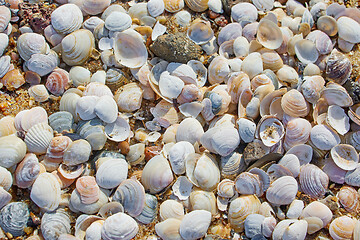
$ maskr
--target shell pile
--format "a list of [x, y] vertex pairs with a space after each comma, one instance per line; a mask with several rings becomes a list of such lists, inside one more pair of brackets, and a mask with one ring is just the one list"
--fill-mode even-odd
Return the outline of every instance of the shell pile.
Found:
[[[26, 91], [27, 107], [19, 108], [9, 100], [0, 103], [0, 238], [60, 240], [83, 239], [99, 240], [162, 239], [166, 240], [225, 239], [360, 239], [360, 162], [360, 122], [359, 81], [347, 54], [353, 55], [360, 40], [360, 9], [322, 0], [313, 0], [302, 3], [295, 1], [253, 0], [249, 2], [218, 0], [158, 0], [121, 2], [108, 0], [70, 0], [40, 1], [0, 0], [0, 99], [11, 99]], [[171, 51], [166, 52], [165, 45], [173, 43]], [[187, 57], [197, 52], [201, 52], [199, 57]], [[187, 60], [172, 61], [180, 56]]]

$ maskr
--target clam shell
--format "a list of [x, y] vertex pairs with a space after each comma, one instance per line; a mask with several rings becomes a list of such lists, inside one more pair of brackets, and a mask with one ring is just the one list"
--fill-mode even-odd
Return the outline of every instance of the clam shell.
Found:
[[90, 15], [96, 15], [101, 13], [110, 5], [111, 1], [112, 0], [87, 0], [82, 3], [81, 8], [82, 11]]
[[143, 210], [145, 206], [145, 198], [146, 200], [144, 187], [142, 186], [140, 182], [134, 179], [129, 179], [122, 181], [116, 190], [113, 197], [113, 200], [116, 201], [120, 202], [124, 207], [124, 209], [130, 216], [135, 217], [140, 215]]
[[181, 200], [185, 200], [189, 197], [192, 190], [193, 184], [189, 181], [187, 177], [183, 176], [179, 176], [181, 177], [178, 177], [175, 183], [173, 184], [172, 188], [174, 195], [178, 197]]
[[0, 174], [1, 172], [0, 181], [0, 187], [2, 187], [5, 191], [9, 191], [10, 187], [11, 188], [13, 181], [12, 175], [11, 175], [10, 171], [9, 171], [5, 168], [4, 167], [0, 167]]
[[217, 41], [219, 46], [221, 46], [224, 42], [232, 40], [234, 40], [242, 35], [242, 26], [238, 23], [231, 23], [227, 25], [220, 30]]
[[5, 50], [8, 46], [9, 40], [8, 36], [4, 33], [0, 33], [0, 56], [2, 56]]
[[234, 189], [235, 184], [234, 181], [233, 181], [229, 179], [224, 179], [218, 184], [217, 188], [217, 192], [218, 196], [225, 198], [230, 198], [234, 196], [235, 194], [235, 187]]
[[118, 202], [109, 202], [102, 206], [99, 211], [99, 215], [103, 217], [104, 218], [106, 218], [110, 216], [119, 212], [124, 212], [124, 207]]
[[[179, 231], [182, 238], [187, 239], [198, 239], [204, 236], [206, 233], [210, 224], [211, 220], [211, 214], [209, 211], [203, 210], [195, 210], [185, 215], [180, 225], [180, 227]], [[193, 227], [196, 226], [195, 228]]]
[[160, 219], [163, 221], [174, 218], [177, 219], [182, 220], [184, 216], [184, 206], [180, 203], [175, 200], [170, 200], [165, 200], [160, 206], [159, 211]]
[[285, 113], [293, 117], [302, 117], [306, 116], [309, 112], [309, 106], [302, 94], [298, 91], [294, 89], [293, 89], [286, 93], [285, 93], [281, 100], [281, 106]]
[[12, 197], [12, 195], [5, 190], [4, 191], [3, 187], [0, 187], [0, 209], [1, 209], [11, 201]]
[[248, 195], [254, 194], [258, 196], [261, 196], [263, 192], [262, 193], [261, 183], [259, 178], [258, 175], [246, 172], [242, 172], [244, 173], [239, 174], [235, 180], [235, 187], [237, 191], [241, 194]]
[[296, 155], [287, 153], [284, 157], [281, 158], [278, 164], [283, 166], [290, 170], [290, 171], [295, 178], [298, 177], [298, 176], [300, 172], [300, 164], [299, 160]]
[[343, 186], [339, 191], [337, 194], [337, 198], [338, 198], [340, 203], [346, 210], [347, 211], [351, 213], [354, 212], [354, 213], [359, 211], [360, 207], [360, 196], [357, 191], [353, 188], [348, 186]]
[[301, 85], [301, 91], [304, 97], [308, 102], [312, 103], [316, 103], [320, 97], [320, 92], [323, 88], [325, 83], [324, 79], [320, 76], [308, 76], [303, 78], [305, 80]]
[[332, 16], [324, 15], [319, 18], [316, 23], [318, 29], [324, 32], [329, 36], [334, 36], [337, 34], [338, 30], [338, 26], [336, 21]]
[[95, 110], [94, 108], [99, 100], [99, 97], [95, 96], [83, 96], [77, 101], [76, 106], [76, 112], [79, 117], [83, 120], [90, 120], [96, 117]]
[[127, 120], [126, 120], [120, 116], [117, 116], [116, 120], [113, 122], [105, 126], [105, 133], [108, 139], [109, 139], [116, 142], [120, 142], [126, 140], [130, 135], [130, 126]]
[[94, 82], [90, 82], [85, 88], [85, 89], [83, 92], [83, 96], [96, 96], [101, 97], [105, 95], [112, 96], [114, 96], [113, 95], [110, 88], [106, 85], [102, 83]]
[[69, 72], [69, 77], [73, 84], [77, 87], [81, 85], [85, 85], [89, 83], [90, 83], [91, 77], [91, 72], [87, 69], [83, 67], [79, 66], [74, 66], [76, 67], [72, 67]]
[[15, 165], [21, 161], [24, 157], [26, 153], [27, 148], [25, 143], [19, 138], [15, 136], [8, 136], [0, 137], [0, 166], [7, 168], [9, 168]]
[[79, 7], [74, 4], [64, 4], [56, 9], [51, 15], [51, 23], [53, 27], [58, 33], [66, 35], [79, 29], [80, 28], [83, 21], [83, 16], [81, 11]]
[[313, 150], [311, 147], [311, 146], [304, 144], [299, 144], [292, 147], [288, 150], [286, 154], [293, 154], [297, 156], [300, 162], [300, 165], [304, 165], [311, 162], [313, 154]]
[[24, 234], [24, 230], [27, 226], [27, 221], [30, 215], [29, 210], [27, 204], [26, 204], [22, 202], [13, 202], [6, 205], [6, 206], [1, 209], [0, 216], [0, 225], [3, 230], [8, 233], [15, 237], [20, 236]]
[[260, 22], [257, 29], [257, 41], [261, 44], [266, 48], [271, 49], [276, 49], [280, 47], [283, 41], [282, 33], [279, 27], [273, 22], [269, 20], [265, 19], [264, 19], [260, 21]]
[[57, 96], [59, 96], [63, 94], [65, 90], [69, 87], [70, 83], [69, 74], [66, 70], [59, 68], [57, 68], [52, 71], [52, 72], [47, 78], [46, 84], [45, 85], [49, 92]]
[[130, 28], [132, 22], [131, 18], [127, 13], [116, 11], [114, 11], [107, 16], [105, 20], [105, 27], [109, 30], [115, 32], [121, 32], [129, 28]]
[[328, 105], [337, 105], [341, 107], [348, 107], [354, 104], [352, 99], [344, 88], [338, 84], [337, 83], [329, 82], [326, 87], [321, 92], [320, 98], [325, 98], [328, 103]]
[[195, 19], [188, 29], [187, 34], [188, 37], [195, 43], [199, 45], [204, 44], [208, 42], [213, 38], [214, 34], [209, 22], [199, 19]]
[[94, 109], [94, 113], [103, 121], [107, 123], [112, 123], [116, 121], [118, 113], [118, 110], [117, 105], [115, 101], [111, 96], [106, 95], [101, 97], [100, 97], [96, 104], [95, 105]]
[[340, 139], [336, 132], [325, 125], [317, 125], [312, 128], [310, 135], [310, 138], [312, 142], [318, 149], [323, 150], [329, 150], [333, 147], [340, 143]]
[[36, 179], [34, 183], [33, 184], [30, 195], [31, 200], [38, 206], [43, 209], [47, 211], [52, 211], [56, 209], [59, 205], [61, 199], [60, 194], [61, 196], [61, 192], [60, 185], [57, 179], [53, 174], [47, 173], [41, 173]]
[[351, 239], [355, 226], [356, 222], [357, 221], [347, 216], [340, 216], [342, 217], [335, 218], [331, 223], [329, 227], [329, 231], [330, 235], [334, 240], [347, 239]]
[[49, 124], [56, 132], [60, 133], [64, 131], [70, 131], [74, 122], [72, 114], [68, 112], [64, 111], [58, 111], [60, 112], [53, 113], [53, 114], [49, 116]]
[[184, 141], [190, 142], [191, 144], [195, 144], [196, 142], [200, 142], [200, 139], [204, 133], [204, 131], [199, 121], [193, 118], [187, 118], [182, 121], [177, 129], [176, 136], [176, 140], [177, 142]]
[[28, 151], [33, 153], [40, 154], [46, 153], [46, 151], [53, 137], [53, 131], [51, 127], [46, 123], [39, 123], [30, 128], [26, 135], [25, 136], [24, 142], [26, 143]]
[[117, 103], [119, 110], [119, 111], [132, 112], [140, 108], [141, 106], [143, 91], [136, 83], [130, 83], [125, 85], [118, 89], [116, 93], [114, 98]]
[[244, 225], [245, 230], [245, 234], [247, 237], [252, 238], [258, 234], [261, 234], [262, 232], [262, 224], [265, 218], [265, 217], [259, 214], [250, 214], [246, 219]]
[[[38, 159], [35, 154], [29, 153], [24, 157], [24, 159], [18, 165], [16, 168], [15, 175], [15, 179], [16, 185], [20, 188], [26, 188], [31, 186], [39, 175], [40, 173], [40, 167]], [[7, 190], [8, 190], [2, 183], [1, 185]]]
[[10, 63], [11, 65], [10, 60], [11, 60], [10, 56], [2, 56], [0, 59], [0, 65], [1, 63], [0, 72], [0, 76], [1, 78], [5, 76], [5, 75], [10, 69]]
[[164, 2], [164, 6], [165, 10], [171, 13], [174, 13], [179, 11], [183, 9], [184, 7], [184, 0], [177, 0], [173, 1], [169, 0], [165, 0]]
[[20, 35], [17, 41], [17, 49], [22, 59], [26, 61], [30, 59], [33, 54], [47, 54], [49, 51], [49, 47], [46, 42], [44, 37], [42, 35], [35, 33], [25, 33], [21, 35]]
[[126, 159], [129, 163], [131, 165], [136, 165], [142, 163], [145, 158], [145, 144], [143, 143], [138, 143], [136, 144], [130, 145], [130, 149], [127, 155], [126, 154]]
[[159, 82], [159, 88], [160, 92], [164, 97], [169, 99], [173, 99], [177, 98], [180, 94], [184, 86], [184, 83], [179, 77], [173, 76], [170, 75], [169, 72], [166, 71], [161, 74]]
[[5, 6], [1, 6], [0, 9], [1, 16], [0, 21], [0, 31], [1, 33], [4, 32], [10, 22], [11, 16], [11, 12], [9, 8]]
[[[288, 211], [287, 210], [286, 216], [291, 219], [295, 219], [299, 218], [304, 208], [304, 202], [301, 200], [295, 199], [290, 205]], [[321, 223], [322, 225], [322, 220]]]
[[241, 139], [242, 140], [246, 143], [252, 142], [254, 140], [256, 129], [256, 124], [252, 121], [248, 119], [244, 118], [240, 118], [237, 122], [239, 134]]
[[145, 194], [145, 205], [141, 214], [136, 217], [137, 218], [135, 219], [144, 224], [148, 224], [152, 222], [153, 222], [157, 215], [158, 207], [158, 202], [156, 197], [150, 194]]
[[359, 178], [360, 167], [358, 164], [357, 166], [354, 170], [350, 171], [347, 172], [345, 176], [345, 182], [350, 185], [353, 186], [359, 187], [360, 185], [360, 176]]
[[173, 180], [173, 177], [172, 172], [170, 166], [168, 162], [163, 156], [159, 155], [157, 155], [149, 160], [145, 166], [142, 173], [141, 178], [141, 182], [146, 190], [151, 192], [149, 193], [157, 193], [161, 191], [167, 187]]
[[71, 113], [73, 117], [76, 122], [80, 119], [79, 118], [76, 113], [76, 106], [77, 102], [81, 97], [82, 96], [75, 92], [69, 92], [70, 93], [65, 92], [60, 101], [59, 111], [65, 111]]
[[166, 220], [156, 224], [155, 226], [155, 230], [158, 236], [162, 238], [163, 239], [180, 240], [182, 239], [179, 232], [180, 226], [180, 225], [182, 221], [174, 218], [170, 218]]
[[94, 214], [98, 212], [101, 207], [102, 206], [108, 202], [108, 195], [103, 191], [105, 190], [100, 189], [99, 194], [99, 199], [95, 202], [91, 204], [84, 204], [81, 199], [81, 196], [77, 189], [74, 189], [71, 195], [69, 202], [69, 207], [71, 211], [76, 212], [82, 212], [88, 214]]
[[208, 79], [211, 84], [220, 83], [221, 83], [227, 79], [230, 73], [230, 69], [228, 64], [227, 59], [221, 56], [216, 56], [211, 62], [208, 68]]
[[65, 136], [59, 136], [52, 138], [52, 139], [47, 150], [45, 157], [46, 160], [53, 162], [61, 163], [63, 159], [63, 156], [67, 148], [71, 145], [72, 141], [69, 137]]
[[92, 176], [83, 176], [79, 178], [78, 178], [76, 182], [76, 188], [80, 196], [81, 202], [84, 204], [91, 204], [97, 202], [99, 199], [99, 195], [100, 189], [96, 182], [95, 178]]
[[310, 122], [305, 119], [301, 118], [295, 118], [287, 123], [286, 131], [284, 141], [284, 145], [285, 149], [289, 149], [299, 144], [303, 144], [307, 142], [310, 136], [312, 130]]
[[217, 212], [216, 198], [213, 192], [202, 191], [200, 190], [195, 190], [190, 194], [190, 198], [189, 199], [192, 211], [197, 210], [205, 210], [211, 212], [213, 218], [217, 215], [218, 211]]
[[243, 26], [244, 26], [249, 23], [255, 22], [257, 20], [258, 16], [257, 10], [255, 6], [249, 3], [239, 3], [231, 7], [231, 17], [234, 21], [238, 22]]
[[270, 217], [266, 217], [263, 221], [261, 225], [262, 229], [262, 234], [267, 237], [271, 237], [273, 231], [276, 226], [277, 222], [275, 218], [272, 216]]
[[202, 12], [206, 10], [207, 10], [208, 6], [208, 0], [185, 0], [186, 5], [192, 10], [196, 12]]
[[36, 53], [31, 55], [30, 59], [26, 62], [26, 66], [29, 70], [39, 74], [40, 76], [44, 76], [50, 73], [56, 68], [58, 63], [58, 59], [56, 55], [50, 54], [47, 55], [43, 54], [38, 54]]
[[297, 193], [298, 187], [298, 185], [294, 177], [288, 176], [283, 176], [274, 181], [268, 189], [266, 193], [266, 199], [271, 203], [277, 205], [286, 205], [291, 203], [295, 198]]
[[302, 39], [302, 40], [297, 41], [295, 45], [295, 52], [297, 57], [301, 62], [305, 64], [312, 63], [316, 62], [319, 56], [319, 53], [317, 49], [315, 44], [311, 41], [306, 39]]
[[314, 201], [305, 207], [301, 214], [300, 218], [316, 217], [320, 219], [322, 221], [322, 225], [318, 230], [330, 223], [331, 220], [333, 215], [330, 209], [324, 204], [318, 201]]
[[360, 41], [359, 38], [360, 24], [351, 18], [344, 16], [337, 19], [338, 29], [338, 33], [339, 37], [343, 39], [352, 43], [357, 43]]
[[32, 86], [28, 89], [28, 93], [30, 97], [32, 97], [35, 101], [40, 102], [44, 102], [48, 100], [49, 98], [49, 94], [45, 86], [41, 84]]
[[349, 59], [342, 53], [334, 49], [331, 53], [327, 59], [326, 63], [326, 67], [325, 71], [327, 80], [331, 80], [338, 84], [343, 85], [347, 80], [350, 76], [352, 69], [352, 65]]
[[47, 113], [45, 109], [41, 107], [35, 107], [29, 110], [24, 110], [18, 113], [15, 118], [15, 128], [19, 131], [27, 131], [33, 126], [39, 123], [47, 123], [47, 119], [48, 117]]
[[263, 62], [261, 58], [261, 54], [257, 52], [253, 52], [246, 56], [242, 63], [241, 67], [241, 71], [245, 72], [249, 77], [251, 79], [257, 75], [263, 72]]
[[164, 1], [156, 0], [152, 0], [147, 3], [147, 8], [149, 13], [152, 17], [156, 17], [160, 15], [164, 12], [165, 8]]
[[336, 165], [342, 169], [345, 170], [350, 171], [348, 170], [353, 170], [357, 167], [359, 160], [359, 156], [356, 150], [353, 146], [346, 144], [338, 144], [331, 149], [330, 154], [331, 157]]
[[323, 197], [328, 187], [329, 182], [329, 178], [321, 169], [316, 166], [312, 164], [307, 164], [303, 166], [302, 165], [299, 177], [300, 187], [303, 192], [313, 198], [318, 199]]
[[104, 223], [101, 231], [101, 235], [102, 239], [107, 240], [118, 239], [120, 238], [125, 240], [129, 240], [133, 238], [138, 233], [139, 229], [139, 227], [136, 221], [128, 215], [124, 213], [117, 213], [107, 218]]
[[43, 236], [45, 240], [55, 239], [56, 238], [62, 234], [70, 234], [71, 225], [70, 224], [70, 216], [64, 209], [60, 208], [53, 212], [48, 212], [44, 214], [41, 220], [41, 231]]
[[285, 133], [285, 130], [283, 125], [280, 121], [280, 120], [275, 117], [271, 116], [264, 116], [259, 122], [256, 135], [258, 135], [266, 147], [271, 147], [279, 142], [283, 137]]
[[169, 155], [169, 159], [172, 169], [174, 173], [179, 175], [185, 173], [185, 160], [188, 155], [195, 152], [193, 145], [191, 143], [184, 141], [180, 141], [170, 148]]
[[6, 116], [0, 119], [0, 137], [11, 135], [15, 133], [16, 133], [15, 122], [15, 118], [10, 116]]
[[231, 201], [228, 212], [228, 215], [231, 227], [239, 231], [244, 229], [244, 223], [247, 217], [251, 214], [258, 213], [261, 205], [260, 200], [254, 195], [245, 195], [237, 198], [232, 201]]
[[71, 143], [64, 153], [63, 158], [63, 163], [69, 166], [72, 166], [84, 163], [89, 160], [89, 159], [91, 152], [91, 146], [87, 141], [83, 139], [79, 139]]
[[116, 187], [127, 178], [128, 170], [128, 166], [127, 162], [123, 159], [109, 158], [101, 158], [97, 161], [96, 166], [97, 164], [96, 180], [100, 187], [107, 189], [111, 189]]
[[80, 136], [90, 143], [92, 151], [93, 150], [101, 150], [104, 146], [106, 142], [106, 136], [104, 131], [104, 127], [99, 119], [96, 118], [89, 121], [83, 121], [78, 124], [76, 131]]

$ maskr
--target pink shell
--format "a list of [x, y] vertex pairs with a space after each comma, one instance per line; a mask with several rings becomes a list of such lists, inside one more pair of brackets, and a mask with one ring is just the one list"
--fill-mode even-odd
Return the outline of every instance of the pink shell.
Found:
[[15, 177], [16, 185], [20, 188], [27, 188], [31, 186], [34, 182], [40, 173], [40, 167], [38, 159], [36, 155], [32, 153], [27, 153], [29, 154], [26, 154], [23, 160], [18, 165], [15, 171]]
[[65, 151], [72, 142], [72, 141], [69, 137], [65, 136], [57, 136], [52, 139], [47, 150], [47, 152], [45, 156], [46, 160], [53, 162], [60, 163], [62, 162], [64, 153]]
[[82, 204], [91, 204], [97, 202], [99, 199], [100, 189], [96, 182], [96, 179], [92, 176], [84, 176], [77, 179], [76, 184], [76, 188], [79, 193], [81, 200]]
[[45, 85], [46, 87], [49, 91], [50, 92], [55, 95], [58, 96], [62, 95], [69, 85], [69, 73], [65, 70], [58, 68], [57, 68], [53, 70], [53, 71], [48, 77]]

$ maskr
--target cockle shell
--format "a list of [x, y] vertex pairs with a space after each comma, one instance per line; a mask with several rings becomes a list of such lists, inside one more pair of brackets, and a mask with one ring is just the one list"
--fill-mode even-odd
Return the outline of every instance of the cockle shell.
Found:
[[342, 53], [334, 49], [331, 53], [327, 59], [326, 64], [326, 76], [328, 80], [331, 80], [338, 84], [342, 85], [346, 82], [350, 75], [352, 70], [352, 65], [349, 59]]
[[162, 238], [163, 239], [167, 239], [178, 240], [182, 239], [179, 232], [181, 222], [183, 222], [181, 220], [173, 218], [170, 218], [166, 220], [158, 223], [155, 226], [155, 230], [158, 236]]
[[145, 189], [151, 193], [157, 193], [161, 191], [165, 188], [173, 181], [173, 177], [172, 172], [170, 166], [168, 162], [163, 156], [159, 155], [157, 155], [149, 160], [145, 166], [142, 173], [141, 178], [141, 182], [144, 186]]
[[185, 215], [180, 225], [180, 227], [179, 231], [182, 238], [192, 240], [198, 239], [204, 236], [206, 233], [210, 224], [211, 220], [211, 214], [209, 211], [203, 210], [195, 210]]
[[53, 70], [53, 71], [47, 78], [46, 84], [45, 85], [49, 92], [57, 96], [62, 95], [64, 92], [68, 87], [70, 82], [69, 78], [69, 74], [66, 70], [59, 68], [57, 68]]
[[360, 209], [360, 196], [357, 191], [353, 188], [348, 186], [343, 186], [339, 191], [337, 194], [337, 198], [338, 198], [340, 203], [346, 210], [347, 211], [351, 213], [354, 212], [354, 213], [359, 211]]
[[99, 195], [100, 190], [99, 187], [96, 182], [95, 178], [92, 176], [83, 176], [79, 178], [78, 178], [76, 182], [76, 188], [80, 196], [81, 202], [84, 204], [90, 204], [94, 203], [99, 200]]
[[126, 11], [120, 4], [112, 4], [106, 8], [103, 12], [101, 16], [101, 19], [105, 20], [109, 14], [110, 14], [115, 11], [123, 12], [127, 12]]
[[80, 65], [87, 61], [90, 57], [93, 50], [95, 46], [94, 37], [92, 33], [88, 30], [84, 29], [80, 29], [75, 31], [68, 35], [61, 41], [62, 51], [62, 60], [67, 64], [71, 66]]
[[139, 229], [139, 227], [136, 221], [128, 215], [124, 213], [116, 213], [106, 219], [103, 225], [101, 233], [101, 238], [105, 240], [120, 239], [129, 240], [133, 238], [137, 233]]
[[350, 171], [348, 170], [353, 170], [357, 167], [359, 160], [359, 156], [356, 150], [353, 146], [346, 144], [339, 144], [331, 148], [330, 155], [336, 165], [342, 169], [345, 170]]
[[24, 142], [26, 143], [28, 151], [33, 153], [40, 154], [46, 153], [46, 151], [53, 137], [53, 131], [51, 127], [46, 123], [39, 123], [30, 128], [26, 135], [25, 136]]
[[35, 101], [40, 102], [44, 102], [48, 100], [49, 98], [49, 94], [46, 88], [43, 84], [38, 84], [40, 85], [34, 85], [29, 88], [28, 91], [29, 96], [33, 98]]
[[83, 15], [80, 9], [77, 5], [73, 4], [64, 4], [52, 12], [51, 17], [51, 23], [53, 27], [58, 33], [66, 35], [73, 32], [81, 27], [81, 25], [83, 21]]
[[258, 213], [261, 205], [260, 200], [254, 195], [245, 195], [237, 198], [232, 201], [231, 202], [229, 207], [228, 214], [229, 220], [232, 228], [236, 229], [236, 231], [242, 231], [244, 228], [244, 223], [247, 217], [251, 214]]
[[316, 166], [312, 164], [307, 164], [303, 166], [302, 165], [299, 177], [300, 187], [303, 192], [308, 195], [314, 198], [318, 199], [323, 197], [327, 189], [329, 182], [329, 178], [321, 169]]
[[24, 157], [24, 159], [18, 165], [15, 172], [15, 179], [16, 185], [20, 188], [26, 188], [31, 186], [34, 182], [38, 176], [40, 172], [40, 167], [38, 159], [35, 154], [29, 153]]
[[128, 169], [128, 165], [124, 159], [108, 158], [100, 158], [99, 160], [98, 158], [96, 165], [97, 165], [97, 169], [96, 180], [100, 187], [107, 189], [111, 189], [116, 187], [123, 181], [127, 178]]
[[139, 215], [140, 215], [144, 208], [145, 204], [145, 192], [144, 188], [138, 180], [134, 179], [125, 179], [127, 180], [122, 181], [115, 191], [113, 198], [114, 201], [117, 201], [121, 203], [124, 207], [124, 209], [130, 216], [135, 217]]
[[165, 200], [160, 206], [159, 211], [160, 219], [163, 221], [173, 218], [177, 219], [182, 220], [184, 216], [184, 206], [180, 203], [178, 201], [169, 199], [170, 200]]
[[21, 35], [17, 41], [17, 49], [21, 57], [22, 58], [26, 61], [30, 59], [33, 54], [47, 54], [49, 51], [49, 47], [45, 40], [45, 39], [42, 35], [34, 33], [25, 33]]
[[24, 234], [24, 230], [27, 226], [27, 221], [30, 215], [28, 207], [24, 202], [13, 202], [6, 205], [6, 206], [1, 209], [0, 216], [0, 225], [3, 230], [4, 231], [9, 233], [13, 236], [15, 237], [20, 236]]
[[70, 222], [70, 217], [68, 213], [62, 208], [60, 208], [55, 211], [51, 212], [45, 212], [41, 220], [41, 228], [42, 236], [43, 236], [45, 240], [55, 239], [56, 238], [62, 234], [70, 234], [71, 227]]
[[117, 103], [119, 110], [119, 111], [132, 112], [140, 108], [141, 106], [143, 91], [136, 83], [130, 83], [123, 86], [117, 90], [115, 95], [114, 98]]
[[291, 203], [295, 198], [297, 193], [298, 187], [298, 185], [294, 177], [288, 176], [283, 176], [274, 181], [267, 190], [266, 197], [269, 202], [278, 205], [286, 205]]
[[41, 173], [36, 179], [34, 183], [33, 184], [30, 195], [31, 200], [38, 206], [41, 208], [45, 209], [47, 211], [52, 211], [56, 209], [59, 205], [61, 199], [60, 194], [61, 196], [61, 192], [60, 185], [57, 179], [53, 174], [47, 173]]
[[165, 8], [164, 1], [156, 0], [152, 0], [147, 3], [147, 8], [149, 13], [152, 17], [156, 17], [160, 15], [164, 12]]
[[327, 126], [325, 125], [317, 125], [312, 128], [310, 135], [310, 138], [312, 142], [318, 149], [323, 150], [329, 150], [333, 147], [340, 143], [340, 139], [336, 132]]
[[329, 227], [329, 231], [330, 235], [334, 240], [347, 239], [351, 239], [355, 226], [356, 222], [357, 221], [347, 216], [340, 216], [342, 217], [335, 218], [331, 223]]

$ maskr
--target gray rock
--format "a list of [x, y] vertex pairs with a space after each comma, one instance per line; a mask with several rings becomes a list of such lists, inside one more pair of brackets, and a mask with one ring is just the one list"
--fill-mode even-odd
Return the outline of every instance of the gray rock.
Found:
[[154, 43], [150, 46], [150, 50], [157, 56], [169, 62], [175, 62], [186, 63], [190, 60], [199, 60], [201, 56], [202, 52], [201, 47], [193, 42], [183, 33], [178, 32], [174, 34], [169, 34], [163, 35], [157, 38]]

